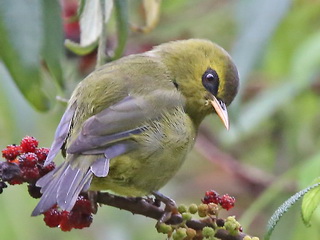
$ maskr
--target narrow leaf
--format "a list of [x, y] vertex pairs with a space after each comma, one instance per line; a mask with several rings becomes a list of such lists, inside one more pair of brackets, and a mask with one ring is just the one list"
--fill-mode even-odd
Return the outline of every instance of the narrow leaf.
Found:
[[79, 44], [68, 39], [66, 39], [64, 44], [66, 45], [64, 46], [74, 53], [81, 56], [86, 55], [90, 53], [98, 46], [98, 42], [97, 41], [92, 43], [91, 45], [83, 46], [82, 46]]
[[121, 1], [115, 1], [114, 4], [115, 6], [117, 26], [118, 44], [114, 54], [113, 59], [116, 59], [121, 57], [124, 51], [126, 45], [128, 34], [128, 4], [127, 0], [123, 0]]
[[42, 50], [42, 56], [51, 73], [56, 81], [60, 87], [64, 87], [63, 73], [61, 65], [61, 61], [63, 54], [63, 33], [61, 17], [61, 12], [60, 5], [58, 1], [52, 1], [42, 0], [43, 18], [43, 25], [44, 36]]

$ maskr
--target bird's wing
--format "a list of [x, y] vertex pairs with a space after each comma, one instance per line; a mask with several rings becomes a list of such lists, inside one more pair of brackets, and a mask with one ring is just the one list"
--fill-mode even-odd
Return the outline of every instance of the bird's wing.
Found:
[[55, 133], [55, 137], [53, 142], [50, 148], [48, 155], [44, 164], [46, 165], [53, 161], [53, 160], [58, 153], [62, 147], [67, 137], [76, 108], [76, 104], [75, 102], [69, 106], [63, 115]]
[[184, 104], [184, 98], [179, 94], [177, 90], [174, 89], [170, 90], [155, 90], [144, 96], [128, 96], [117, 103], [88, 118], [83, 124], [80, 132], [75, 138], [71, 139], [67, 146], [67, 154], [104, 154], [110, 159], [129, 150], [134, 147], [132, 141], [128, 141], [131, 135], [139, 134], [147, 129], [146, 122], [153, 119], [160, 117], [163, 112], [168, 111]]

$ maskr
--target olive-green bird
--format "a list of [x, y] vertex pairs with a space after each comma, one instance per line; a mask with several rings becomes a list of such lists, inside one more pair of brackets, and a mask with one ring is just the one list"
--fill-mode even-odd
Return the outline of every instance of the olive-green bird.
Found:
[[208, 40], [190, 39], [161, 44], [150, 51], [141, 54], [131, 55], [105, 65], [96, 70], [83, 80], [73, 92], [67, 108], [55, 133], [55, 138], [45, 164], [51, 163], [61, 149], [65, 158], [65, 162], [36, 182], [43, 194], [32, 215], [39, 215], [57, 203], [61, 209], [71, 211], [80, 192], [91, 190], [95, 191], [108, 190], [120, 195], [129, 196], [143, 196], [155, 193], [173, 177], [184, 161], [187, 154], [193, 147], [199, 125], [208, 114], [215, 113], [220, 117], [227, 129], [229, 128], [228, 116], [226, 107], [231, 103], [237, 93], [239, 80], [236, 67], [225, 50]]

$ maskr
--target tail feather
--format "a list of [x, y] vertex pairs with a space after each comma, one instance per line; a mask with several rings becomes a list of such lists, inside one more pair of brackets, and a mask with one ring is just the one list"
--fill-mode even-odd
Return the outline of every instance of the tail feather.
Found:
[[73, 189], [73, 191], [69, 193], [68, 199], [64, 201], [65, 202], [59, 204], [59, 196], [58, 199], [58, 204], [60, 207], [61, 208], [67, 211], [71, 211], [73, 207], [74, 206], [78, 196], [82, 191], [86, 191], [87, 186], [91, 186], [90, 185], [93, 175], [92, 173], [89, 169], [85, 175], [77, 186], [77, 187]]
[[99, 153], [103, 153], [105, 157], [97, 158], [97, 155], [85, 155], [71, 154], [67, 156], [67, 160], [53, 171], [47, 174], [37, 181], [36, 185], [41, 188], [42, 196], [38, 204], [32, 213], [32, 216], [36, 216], [46, 211], [56, 204], [62, 209], [67, 211], [71, 211], [81, 191], [87, 191], [89, 187], [94, 174], [98, 177], [107, 177], [109, 170], [109, 160], [132, 150], [135, 146], [133, 142], [123, 142], [110, 146], [102, 152], [99, 149]]
[[69, 211], [71, 210], [74, 205], [76, 201], [78, 196], [88, 181], [90, 182], [92, 177], [92, 173], [89, 169], [89, 167], [86, 169], [81, 169], [73, 168], [69, 165], [67, 169], [65, 170], [63, 175], [61, 178], [61, 182], [59, 185], [57, 199], [58, 206], [64, 210]]
[[52, 171], [48, 173], [42, 177], [36, 182], [36, 186], [41, 188], [41, 193], [44, 193], [48, 187], [49, 187], [51, 182], [54, 177], [53, 175], [54, 175], [65, 165], [61, 165], [59, 166]]
[[38, 181], [36, 185], [40, 187], [43, 194], [39, 202], [36, 207], [32, 212], [32, 216], [36, 216], [50, 209], [53, 205], [58, 204], [59, 207], [64, 210], [69, 211], [73, 208], [77, 198], [81, 191], [89, 186], [93, 175], [89, 168], [90, 166], [86, 169], [82, 169], [72, 168], [67, 160], [60, 166], [40, 179]]
[[56, 198], [58, 190], [58, 183], [52, 182], [55, 184], [50, 184], [45, 186], [45, 189], [42, 188], [41, 190], [45, 190], [43, 192], [43, 194], [39, 202], [33, 211], [31, 215], [34, 216], [40, 215], [42, 213], [48, 210], [55, 204], [56, 204]]

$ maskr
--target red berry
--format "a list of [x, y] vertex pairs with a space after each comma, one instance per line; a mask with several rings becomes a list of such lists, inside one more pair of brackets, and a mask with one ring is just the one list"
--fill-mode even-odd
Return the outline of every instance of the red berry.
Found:
[[22, 149], [21, 146], [13, 145], [9, 145], [4, 149], [2, 151], [2, 155], [6, 160], [11, 161], [13, 160], [22, 153]]
[[52, 228], [54, 227], [58, 227], [60, 224], [62, 217], [60, 212], [54, 207], [44, 213], [44, 221], [46, 224], [48, 226]]
[[91, 226], [92, 221], [92, 215], [90, 214], [85, 214], [78, 211], [73, 212], [72, 210], [69, 218], [70, 223], [72, 224], [75, 229], [80, 229]]
[[61, 212], [61, 216], [60, 229], [63, 231], [71, 231], [72, 227], [73, 228], [72, 224], [69, 220], [70, 213], [67, 211], [63, 211]]
[[91, 206], [90, 201], [83, 196], [79, 196], [74, 207], [70, 212], [66, 211], [59, 211], [56, 205], [46, 212], [44, 214], [44, 220], [47, 226], [51, 227], [55, 227], [59, 226], [62, 231], [71, 231], [72, 228], [81, 229], [85, 227], [89, 227], [91, 225], [92, 221]]
[[35, 166], [37, 164], [38, 160], [37, 155], [35, 153], [29, 152], [27, 153], [23, 153], [25, 154], [20, 155], [19, 162], [21, 167], [27, 167], [31, 168]]
[[44, 167], [44, 166], [41, 165], [39, 166], [40, 170], [40, 175], [43, 176], [51, 171], [55, 169], [55, 164], [56, 163], [52, 162], [50, 163]]
[[235, 198], [231, 196], [230, 196], [227, 194], [223, 195], [220, 199], [220, 202], [219, 203], [223, 209], [229, 210], [234, 207], [235, 202]]
[[40, 178], [40, 175], [39, 170], [37, 166], [31, 168], [29, 167], [25, 167], [21, 168], [22, 174], [23, 179], [27, 182], [34, 182]]
[[81, 229], [85, 227], [89, 227], [91, 225], [92, 221], [92, 213], [91, 204], [89, 200], [84, 197], [85, 196], [79, 195], [74, 207], [73, 208], [69, 214], [68, 219], [69, 223], [72, 227], [77, 229]]
[[92, 213], [91, 202], [83, 196], [81, 195], [79, 195], [75, 204], [72, 210], [73, 211], [78, 211], [85, 214], [90, 214]]
[[49, 148], [37, 148], [35, 151], [36, 156], [37, 155], [39, 163], [40, 162], [44, 162], [46, 159], [49, 152]]
[[208, 191], [207, 190], [203, 199], [202, 198], [202, 203], [206, 204], [213, 203], [218, 204], [220, 200], [220, 196], [219, 195], [216, 191], [212, 190]]
[[8, 181], [9, 184], [12, 185], [19, 185], [23, 183], [23, 180], [19, 177], [15, 178], [14, 178]]
[[38, 146], [38, 141], [33, 137], [27, 136], [25, 137], [21, 140], [20, 145], [22, 148], [24, 152], [35, 152], [35, 151]]

